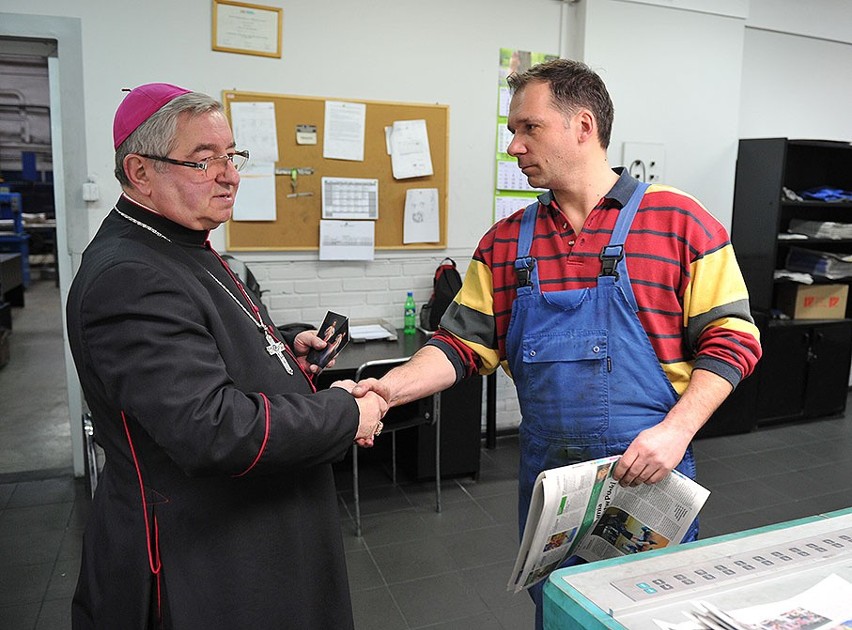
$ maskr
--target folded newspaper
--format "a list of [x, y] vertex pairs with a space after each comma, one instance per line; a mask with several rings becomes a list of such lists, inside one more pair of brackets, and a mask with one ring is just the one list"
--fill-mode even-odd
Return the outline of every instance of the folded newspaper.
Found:
[[516, 593], [544, 579], [569, 557], [575, 555], [589, 562], [672, 546], [681, 541], [709, 495], [709, 491], [676, 470], [656, 484], [644, 484], [634, 487], [622, 487], [611, 476], [619, 455], [544, 471], [538, 476], [533, 491], [524, 535], [507, 589]]

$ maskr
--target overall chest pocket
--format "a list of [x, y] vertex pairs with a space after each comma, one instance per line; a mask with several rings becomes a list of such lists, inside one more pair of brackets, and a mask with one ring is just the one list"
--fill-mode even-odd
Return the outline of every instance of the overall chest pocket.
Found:
[[605, 332], [596, 330], [574, 333], [533, 336], [525, 338], [522, 343], [522, 361], [527, 364], [534, 364], [561, 362], [598, 361], [607, 357], [607, 337]]
[[523, 339], [521, 347], [521, 379], [516, 375], [524, 422], [534, 422], [538, 431], [551, 435], [597, 437], [608, 428], [608, 348], [606, 332], [601, 330], [586, 330], [566, 333], [529, 336]]

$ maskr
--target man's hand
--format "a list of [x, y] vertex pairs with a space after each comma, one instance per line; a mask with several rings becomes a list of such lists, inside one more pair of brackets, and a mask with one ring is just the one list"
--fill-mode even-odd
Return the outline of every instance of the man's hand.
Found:
[[[407, 362], [392, 369], [379, 379], [371, 378], [360, 380], [350, 391], [358, 401], [375, 396], [381, 398], [386, 404], [385, 411], [390, 407], [395, 407], [427, 396], [450, 387], [455, 381], [455, 370], [442, 351], [434, 347], [424, 346]], [[357, 438], [355, 442], [362, 446], [372, 446], [375, 433], [363, 439]]]
[[637, 486], [643, 483], [653, 484], [662, 480], [680, 463], [693, 436], [692, 432], [676, 425], [663, 422], [639, 433], [617, 463], [612, 475], [623, 486]]
[[391, 395], [389, 387], [379, 379], [371, 378], [361, 380], [357, 383], [351, 392], [354, 397], [358, 398], [364, 396], [369, 392], [373, 392], [377, 394], [387, 401], [389, 400]]
[[623, 486], [635, 486], [645, 483], [657, 483], [667, 476], [681, 461], [693, 437], [732, 391], [732, 385], [724, 378], [704, 369], [695, 369], [692, 374], [690, 383], [678, 401], [660, 423], [639, 433], [619, 460], [613, 472], [613, 477]]
[[350, 379], [346, 379], [333, 382], [329, 387], [335, 387], [340, 388], [345, 390], [351, 394], [353, 389], [356, 385], [354, 381]]
[[[319, 337], [316, 330], [302, 331], [294, 338], [293, 349], [299, 363], [303, 370], [310, 373], [315, 374], [319, 373], [323, 368], [315, 364], [312, 364], [307, 361], [306, 356], [311, 350], [322, 350], [327, 346], [327, 342]], [[335, 364], [333, 359], [325, 367], [331, 367]]]
[[[359, 400], [366, 396], [376, 396], [380, 397], [389, 409], [388, 400], [390, 396], [390, 391], [386, 384], [381, 382], [383, 381], [373, 378], [364, 379], [355, 384], [350, 393]], [[375, 434], [363, 439], [356, 438], [356, 443], [361, 447], [372, 447], [376, 436]]]
[[372, 392], [369, 392], [356, 400], [361, 413], [359, 427], [355, 439], [356, 443], [362, 447], [372, 447], [374, 443], [374, 439], [380, 434], [383, 426], [381, 420], [387, 412], [388, 408], [387, 402], [380, 396]]
[[[358, 405], [360, 414], [359, 425], [354, 441], [361, 447], [373, 447], [375, 438], [381, 433], [382, 424], [381, 420], [387, 412], [388, 405], [384, 398], [371, 391], [366, 391], [355, 401]], [[343, 388], [351, 394], [356, 382], [350, 380], [336, 381], [331, 387]]]

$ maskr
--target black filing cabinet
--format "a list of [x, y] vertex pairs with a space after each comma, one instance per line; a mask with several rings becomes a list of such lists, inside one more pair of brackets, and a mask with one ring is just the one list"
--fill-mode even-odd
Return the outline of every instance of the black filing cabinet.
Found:
[[[749, 292], [751, 308], [760, 327], [763, 356], [754, 374], [744, 382], [757, 386], [756, 397], [747, 399], [744, 404], [754, 404], [753, 417], [757, 425], [814, 418], [842, 413], [847, 401], [852, 347], [852, 300], [847, 300], [846, 309], [837, 319], [787, 319], [795, 315], [782, 298], [784, 293], [799, 286], [778, 272], [786, 269], [792, 248], [847, 255], [852, 251], [852, 238], [791, 237], [799, 221], [852, 224], [852, 201], [825, 201], [795, 198], [792, 194], [827, 185], [846, 190], [852, 189], [852, 146], [847, 142], [778, 138], [740, 139], [737, 162], [731, 238]], [[852, 276], [826, 278], [813, 273], [813, 284], [852, 285]]]
[[842, 413], [846, 405], [850, 367], [850, 349], [852, 345], [852, 328], [846, 320], [805, 322], [793, 320], [786, 322], [773, 322], [763, 340], [765, 360], [760, 366], [757, 420], [760, 425], [781, 421], [812, 418]]
[[[480, 463], [482, 403], [482, 378], [474, 375], [441, 393], [441, 477], [478, 476]], [[424, 425], [415, 429], [398, 432], [398, 465], [418, 479], [435, 478], [435, 426]]]

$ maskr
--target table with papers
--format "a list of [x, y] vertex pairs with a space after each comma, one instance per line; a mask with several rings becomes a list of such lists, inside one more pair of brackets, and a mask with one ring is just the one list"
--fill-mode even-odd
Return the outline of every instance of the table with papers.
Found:
[[556, 571], [551, 574], [544, 591], [544, 628], [551, 630], [570, 627], [645, 630], [680, 627], [687, 619], [686, 613], [694, 611], [704, 603], [723, 611], [738, 611], [759, 605], [776, 606], [802, 597], [828, 579], [852, 583], [852, 507], [839, 511], [682, 545], [675, 547]]
[[374, 322], [350, 322], [349, 330], [350, 338], [353, 342], [358, 342], [382, 340], [393, 341], [397, 340], [396, 330], [389, 324], [382, 320]]

